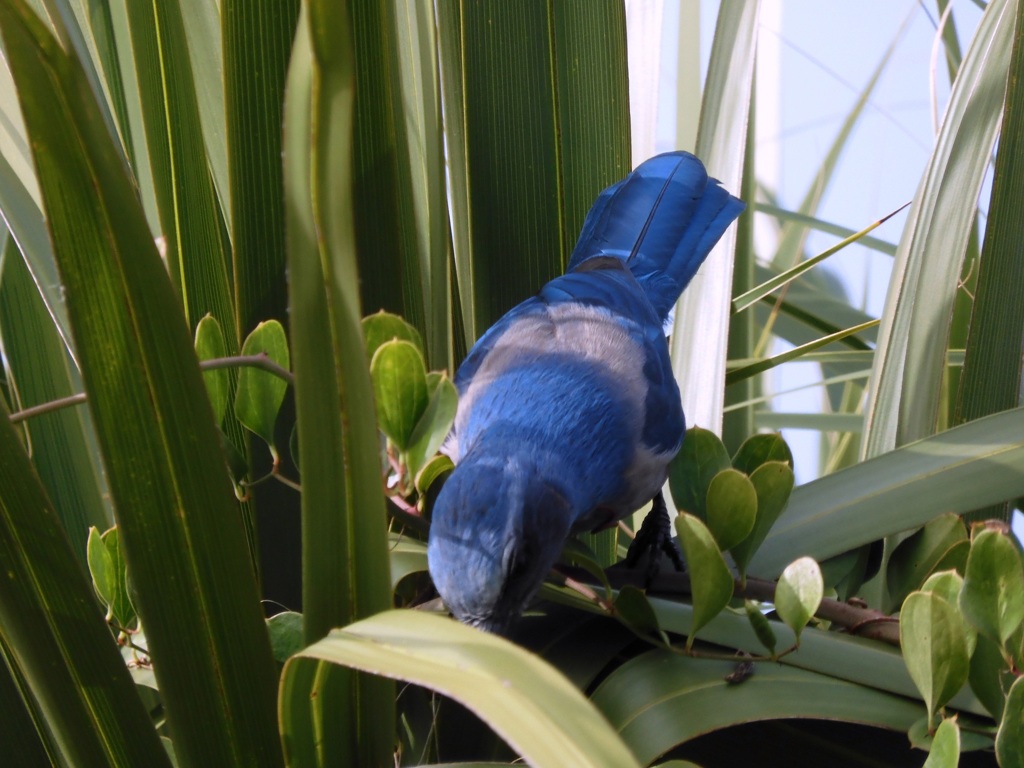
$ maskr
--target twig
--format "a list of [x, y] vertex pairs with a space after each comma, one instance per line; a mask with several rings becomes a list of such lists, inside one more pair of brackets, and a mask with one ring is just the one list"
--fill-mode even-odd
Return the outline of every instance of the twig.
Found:
[[[295, 381], [294, 374], [277, 364], [265, 352], [256, 355], [234, 356], [200, 361], [199, 365], [201, 370], [209, 370], [232, 367], [252, 367], [264, 370], [280, 378], [293, 385]], [[17, 423], [41, 415], [58, 411], [66, 408], [87, 402], [87, 393], [78, 393], [69, 396], [50, 401], [14, 412], [8, 415], [10, 422]]]
[[[874, 609], [863, 608], [836, 600], [824, 599], [815, 614], [818, 618], [843, 628], [847, 634], [878, 640], [899, 647], [899, 628], [897, 619]], [[651, 581], [646, 590], [648, 594], [669, 597], [689, 596], [691, 592], [689, 574], [675, 572], [661, 572]], [[745, 585], [737, 581], [734, 587], [734, 596], [766, 602], [773, 602], [776, 586], [775, 582], [760, 579], [748, 578]], [[617, 565], [606, 569], [605, 573], [611, 585], [617, 589], [627, 585], [644, 588], [648, 577], [644, 571], [629, 569]], [[562, 570], [571, 574], [574, 579], [592, 584], [593, 578], [584, 569], [560, 566]]]

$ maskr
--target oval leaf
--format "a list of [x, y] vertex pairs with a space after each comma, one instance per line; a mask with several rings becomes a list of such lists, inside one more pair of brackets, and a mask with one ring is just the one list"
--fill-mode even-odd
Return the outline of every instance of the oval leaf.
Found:
[[662, 633], [655, 612], [643, 591], [632, 585], [626, 585], [620, 591], [614, 602], [615, 614], [627, 627], [638, 635], [645, 638], [660, 637]]
[[705, 504], [708, 489], [714, 477], [723, 470], [728, 469], [731, 465], [728, 453], [720, 438], [714, 432], [698, 427], [691, 427], [686, 433], [682, 446], [669, 466], [669, 478], [670, 490], [677, 509], [695, 515], [702, 520], [706, 520]]
[[[946, 570], [932, 574], [921, 587], [921, 591], [931, 593], [943, 598], [959, 612], [958, 599], [963, 586], [963, 577], [954, 570]], [[976, 629], [965, 621], [963, 625], [967, 636], [969, 655], [973, 655], [977, 644], [978, 635]]]
[[[268, 444], [276, 462], [278, 454], [275, 442], [275, 427], [277, 416], [287, 389], [287, 382], [267, 371], [247, 366], [240, 369], [234, 405], [234, 412], [240, 423], [263, 439]], [[271, 320], [259, 324], [249, 335], [243, 344], [242, 355], [247, 356], [264, 354], [284, 369], [290, 369], [290, 359], [286, 335], [279, 321]]]
[[95, 590], [101, 601], [109, 607], [113, 601], [114, 591], [114, 570], [111, 556], [103, 541], [102, 536], [97, 528], [90, 527], [87, 543], [87, 558], [88, 566]]
[[754, 525], [749, 535], [741, 542], [731, 548], [730, 552], [741, 573], [745, 575], [747, 566], [786, 507], [794, 484], [794, 475], [791, 466], [785, 462], [771, 461], [761, 465], [750, 477], [757, 496], [758, 506]]
[[[227, 356], [227, 348], [223, 331], [218, 321], [211, 314], [207, 314], [198, 322], [195, 333], [195, 350], [199, 361], [206, 361]], [[221, 424], [227, 409], [230, 385], [230, 371], [224, 368], [203, 370], [203, 378], [217, 424]]]
[[1007, 536], [995, 530], [987, 529], [979, 532], [973, 539], [968, 557], [963, 588], [960, 594], [959, 606], [965, 617], [981, 632], [1001, 645], [1007, 640], [1024, 620], [1024, 570], [1018, 549]]
[[955, 718], [945, 718], [940, 724], [933, 738], [924, 768], [957, 768], [959, 761], [961, 748], [959, 727]]
[[894, 610], [911, 591], [917, 590], [953, 546], [967, 539], [967, 532], [959, 516], [949, 513], [936, 518], [904, 540], [895, 548], [888, 562], [886, 580], [890, 600], [888, 610]]
[[1014, 683], [1009, 691], [995, 743], [997, 760], [1001, 768], [1021, 768], [1024, 764], [1024, 678], [1018, 678]]
[[409, 449], [410, 440], [416, 425], [423, 416], [428, 404], [428, 392], [425, 365], [422, 355], [415, 345], [408, 341], [394, 340], [383, 343], [374, 354], [370, 369], [375, 398], [379, 426], [382, 432], [403, 452]]
[[770, 461], [780, 461], [793, 466], [793, 456], [788, 446], [779, 433], [768, 433], [754, 435], [744, 441], [732, 459], [732, 467], [748, 475], [752, 474], [762, 465]]
[[425, 464], [415, 477], [415, 484], [417, 492], [420, 496], [425, 496], [430, 489], [434, 482], [447, 473], [454, 469], [454, 464], [449, 456], [442, 454], [434, 457]]
[[418, 330], [398, 315], [392, 314], [382, 310], [377, 313], [363, 318], [362, 325], [368, 359], [372, 359], [378, 348], [386, 342], [393, 340], [407, 340], [423, 353], [424, 348], [421, 336]]
[[801, 632], [820, 605], [824, 590], [822, 574], [818, 563], [810, 557], [803, 557], [790, 564], [782, 573], [775, 592], [775, 604], [778, 615], [796, 634], [798, 641]]
[[727, 606], [733, 594], [734, 584], [732, 575], [710, 531], [696, 516], [680, 511], [675, 522], [691, 577], [693, 612], [691, 633], [687, 640], [687, 648], [691, 647], [696, 633]]
[[900, 613], [900, 642], [908, 671], [928, 707], [929, 721], [934, 722], [935, 713], [954, 696], [968, 679], [969, 661], [966, 634], [960, 614], [945, 599], [931, 593], [913, 592], [905, 601]]
[[301, 613], [286, 611], [271, 616], [266, 622], [272, 650], [275, 660], [281, 663], [285, 662], [293, 655], [301, 651], [305, 644], [303, 634], [303, 618]]
[[970, 660], [969, 681], [970, 687], [989, 713], [998, 721], [1002, 716], [1008, 690], [1016, 678], [1008, 666], [998, 645], [986, 636], [978, 636], [976, 648]]
[[747, 537], [753, 528], [757, 512], [758, 502], [756, 490], [747, 475], [734, 469], [727, 469], [718, 473], [712, 480], [707, 493], [706, 506], [707, 524], [721, 550], [727, 550]]
[[136, 625], [137, 615], [131, 599], [131, 591], [129, 586], [127, 568], [122, 549], [118, 530], [116, 526], [105, 532], [102, 536], [103, 545], [109, 555], [111, 566], [111, 595], [110, 606], [114, 620], [118, 627], [127, 630], [134, 629]]
[[408, 450], [407, 461], [410, 474], [415, 477], [419, 471], [438, 451], [450, 431], [455, 418], [458, 401], [458, 396], [456, 388], [446, 375], [431, 373], [427, 375], [428, 392], [430, 393], [428, 404], [412, 433]]
[[761, 610], [761, 605], [756, 601], [747, 599], [745, 602], [745, 608], [748, 619], [758, 639], [768, 650], [774, 658], [775, 651], [777, 643], [777, 639], [773, 629], [771, 623]]

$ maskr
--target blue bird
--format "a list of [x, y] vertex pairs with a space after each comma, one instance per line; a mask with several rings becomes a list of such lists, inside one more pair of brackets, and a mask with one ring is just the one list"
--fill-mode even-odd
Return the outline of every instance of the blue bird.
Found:
[[528, 605], [558, 558], [568, 535], [606, 528], [656, 497], [666, 480], [668, 464], [679, 449], [686, 429], [680, 394], [672, 372], [664, 326], [683, 289], [744, 204], [719, 186], [696, 157], [682, 151], [654, 157], [599, 195], [587, 217], [565, 274], [547, 283], [538, 294], [510, 310], [479, 339], [455, 375], [459, 401], [455, 422], [444, 449], [456, 465], [435, 501], [429, 534], [428, 562], [433, 581], [447, 607], [461, 621], [492, 632], [505, 633]]

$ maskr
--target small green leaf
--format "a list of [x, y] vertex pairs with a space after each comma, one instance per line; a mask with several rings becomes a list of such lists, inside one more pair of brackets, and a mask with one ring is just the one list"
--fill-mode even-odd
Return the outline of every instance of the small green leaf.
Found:
[[997, 734], [995, 744], [997, 760], [1001, 768], [1024, 768], [1024, 676], [1015, 681], [1009, 691]]
[[606, 599], [610, 601], [612, 597], [612, 589], [606, 574], [595, 553], [583, 542], [576, 538], [571, 537], [564, 542], [560, 559], [564, 562], [570, 563], [586, 570], [595, 581], [601, 583], [604, 588]]
[[758, 503], [757, 494], [749, 478], [744, 474], [734, 469], [727, 469], [718, 473], [712, 480], [708, 489], [706, 504], [707, 525], [719, 547], [724, 551], [742, 541], [750, 534], [755, 522]]
[[956, 694], [967, 680], [969, 668], [969, 659], [966, 635], [962, 619], [957, 610], [943, 598], [930, 593], [912, 592], [905, 601], [900, 613], [900, 642], [908, 672], [921, 694], [928, 709], [929, 722], [934, 722], [935, 713]]
[[[276, 463], [278, 456], [275, 440], [275, 427], [277, 416], [287, 389], [287, 383], [270, 372], [247, 366], [240, 369], [233, 410], [240, 423], [264, 440], [269, 446]], [[242, 348], [242, 355], [247, 356], [264, 354], [283, 368], [290, 369], [290, 359], [286, 335], [279, 321], [271, 320], [259, 324], [247, 337]]]
[[774, 659], [777, 643], [777, 639], [771, 623], [761, 610], [761, 605], [756, 601], [748, 599], [745, 602], [745, 610], [749, 621], [758, 639], [768, 650]]
[[888, 562], [886, 580], [889, 596], [888, 610], [894, 610], [910, 592], [918, 589], [927, 577], [938, 565], [955, 545], [967, 540], [967, 532], [959, 516], [948, 513], [935, 518], [899, 544], [893, 551]]
[[672, 497], [678, 510], [689, 512], [702, 520], [706, 520], [705, 504], [708, 490], [713, 478], [721, 471], [727, 469], [731, 466], [727, 450], [719, 437], [711, 431], [698, 427], [693, 427], [687, 430], [681, 449], [669, 466], [669, 480]]
[[955, 718], [945, 718], [940, 724], [934, 736], [924, 768], [956, 768], [959, 763], [961, 748], [959, 727]]
[[687, 640], [687, 648], [691, 648], [697, 632], [726, 607], [733, 595], [734, 583], [732, 575], [711, 533], [701, 520], [695, 516], [681, 511], [675, 522], [691, 577], [693, 612], [691, 632]]
[[[943, 598], [959, 612], [958, 604], [959, 594], [963, 586], [963, 577], [954, 570], [947, 570], [933, 573], [921, 587], [921, 591], [931, 593]], [[973, 655], [977, 644], [978, 636], [977, 630], [964, 620], [963, 624], [968, 642], [968, 654]]]
[[90, 529], [87, 546], [87, 555], [90, 573], [97, 593], [108, 609], [108, 618], [124, 629], [134, 629], [137, 616], [130, 599], [127, 581], [126, 565], [121, 551], [117, 528], [113, 527], [102, 534], [94, 527]]
[[614, 602], [616, 616], [632, 631], [641, 637], [650, 638], [664, 638], [654, 610], [643, 591], [632, 585], [626, 585], [620, 591]]
[[124, 629], [133, 629], [137, 623], [137, 615], [131, 599], [131, 591], [128, 578], [127, 567], [123, 554], [118, 530], [116, 525], [104, 533], [102, 538], [105, 547], [110, 555], [114, 576], [114, 592], [111, 604], [114, 619], [118, 626]]
[[372, 358], [370, 370], [376, 404], [379, 428], [395, 445], [400, 451], [408, 451], [413, 432], [428, 406], [428, 390], [425, 366], [422, 354], [413, 343], [401, 340], [387, 341], [379, 347]]
[[730, 548], [730, 552], [741, 573], [745, 575], [747, 566], [786, 506], [794, 484], [794, 475], [791, 466], [785, 462], [769, 461], [758, 467], [750, 477], [758, 499], [757, 514], [753, 528], [748, 536], [740, 543]]
[[415, 477], [415, 484], [417, 492], [421, 497], [426, 495], [435, 481], [442, 476], [454, 469], [454, 464], [448, 455], [441, 454], [434, 457], [425, 464]]
[[1009, 668], [998, 644], [984, 636], [978, 636], [976, 649], [970, 659], [969, 681], [971, 689], [982, 703], [987, 711], [998, 721], [1002, 716], [1008, 690], [1016, 678]]
[[276, 661], [283, 663], [305, 646], [303, 635], [303, 614], [287, 611], [275, 615], [267, 620], [267, 627], [269, 634], [272, 651]]
[[428, 405], [413, 430], [407, 454], [408, 470], [415, 477], [419, 471], [438, 451], [450, 431], [455, 418], [458, 400], [458, 395], [455, 387], [445, 374], [427, 373], [427, 386], [429, 394]]
[[386, 342], [397, 339], [411, 342], [423, 354], [424, 348], [419, 331], [401, 317], [381, 310], [377, 313], [363, 318], [362, 326], [367, 352], [368, 359], [372, 359], [378, 348]]
[[113, 582], [114, 578], [112, 558], [103, 541], [102, 536], [96, 527], [90, 527], [87, 543], [87, 560], [94, 587], [99, 598], [109, 607], [113, 600], [114, 591]]
[[967, 562], [963, 588], [960, 594], [959, 604], [964, 616], [981, 632], [1002, 646], [1024, 620], [1024, 570], [1018, 549], [1007, 536], [995, 530], [987, 529], [979, 532], [974, 536]]
[[824, 587], [820, 568], [815, 560], [809, 557], [803, 557], [788, 565], [780, 577], [775, 594], [775, 604], [778, 615], [794, 632], [798, 639], [804, 627], [817, 610], [823, 597]]
[[766, 433], [754, 435], [745, 440], [732, 459], [732, 467], [746, 474], [750, 475], [762, 465], [770, 461], [781, 461], [793, 466], [793, 456], [788, 446], [779, 433]]
[[[198, 359], [204, 361], [227, 356], [227, 348], [223, 331], [218, 321], [211, 314], [207, 314], [198, 322], [195, 333], [195, 348]], [[226, 368], [203, 370], [203, 378], [214, 413], [216, 424], [221, 425], [227, 408], [230, 385], [230, 373]]]

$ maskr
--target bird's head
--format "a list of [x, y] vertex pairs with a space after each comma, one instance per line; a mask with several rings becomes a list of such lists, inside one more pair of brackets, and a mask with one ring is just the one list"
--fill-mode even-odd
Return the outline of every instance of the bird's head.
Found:
[[433, 581], [449, 610], [462, 622], [499, 634], [507, 632], [537, 592], [560, 553], [570, 527], [572, 510], [569, 498], [560, 485], [544, 477], [534, 461], [509, 458], [490, 460], [468, 456], [458, 465], [441, 490], [433, 510], [428, 548], [428, 562]]

